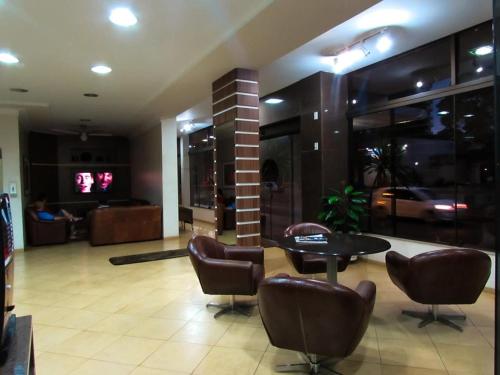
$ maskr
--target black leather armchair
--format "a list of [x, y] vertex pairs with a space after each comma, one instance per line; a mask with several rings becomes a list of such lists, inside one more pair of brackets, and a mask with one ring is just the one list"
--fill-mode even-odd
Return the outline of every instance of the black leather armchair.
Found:
[[325, 367], [325, 359], [339, 360], [349, 356], [355, 349], [361, 340], [368, 326], [375, 302], [376, 290], [375, 284], [369, 281], [361, 281], [355, 291], [344, 286], [323, 281], [292, 277], [283, 274], [264, 280], [260, 285], [258, 298], [260, 311], [263, 323], [269, 337], [271, 344], [280, 348], [298, 351], [306, 355], [307, 361], [303, 363], [277, 366], [276, 371], [281, 372], [293, 372], [303, 370], [317, 375], [321, 371], [332, 373], [336, 372]]
[[418, 327], [423, 327], [434, 321], [438, 321], [460, 331], [463, 329], [450, 319], [466, 320], [465, 315], [451, 315], [439, 314], [438, 305], [449, 304], [474, 304], [485, 286], [491, 271], [491, 258], [483, 252], [470, 249], [446, 249], [428, 252], [408, 258], [394, 251], [386, 253], [386, 266], [390, 277], [394, 284], [406, 294], [413, 301], [432, 306], [427, 312], [419, 312], [403, 310], [402, 314], [422, 319]]
[[248, 305], [235, 302], [234, 295], [256, 295], [259, 284], [264, 277], [264, 260], [263, 249], [259, 247], [226, 246], [212, 238], [204, 236], [197, 236], [189, 241], [188, 248], [190, 259], [197, 275], [204, 293], [212, 295], [231, 295], [230, 303], [225, 305], [210, 303], [206, 307], [217, 307], [222, 309], [213, 316], [216, 318], [225, 313], [235, 312], [248, 315]]
[[[287, 251], [285, 249], [285, 254], [298, 273], [303, 274], [327, 273], [327, 261], [326, 257], [320, 255], [304, 254]], [[295, 224], [290, 226], [285, 230], [284, 235], [285, 237], [302, 235], [317, 234], [328, 234], [332, 233], [329, 229], [319, 224], [306, 222], [306, 223]], [[337, 272], [341, 272], [345, 270], [349, 264], [350, 258], [349, 256], [345, 257], [339, 256], [337, 259]]]

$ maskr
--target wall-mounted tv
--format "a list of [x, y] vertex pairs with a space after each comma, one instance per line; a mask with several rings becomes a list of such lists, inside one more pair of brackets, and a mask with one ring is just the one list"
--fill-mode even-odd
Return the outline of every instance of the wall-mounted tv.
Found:
[[74, 192], [83, 194], [112, 192], [113, 177], [113, 173], [110, 171], [96, 171], [82, 170], [74, 173]]

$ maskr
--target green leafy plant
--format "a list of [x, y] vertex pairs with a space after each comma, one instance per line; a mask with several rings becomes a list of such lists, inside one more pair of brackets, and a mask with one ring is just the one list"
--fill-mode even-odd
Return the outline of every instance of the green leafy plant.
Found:
[[360, 220], [362, 216], [366, 215], [367, 207], [367, 200], [363, 197], [364, 193], [360, 191], [355, 191], [353, 185], [348, 185], [341, 191], [334, 190], [332, 194], [324, 198], [323, 203], [323, 211], [319, 214], [318, 219], [334, 231], [340, 231], [345, 233], [352, 232], [360, 232]]

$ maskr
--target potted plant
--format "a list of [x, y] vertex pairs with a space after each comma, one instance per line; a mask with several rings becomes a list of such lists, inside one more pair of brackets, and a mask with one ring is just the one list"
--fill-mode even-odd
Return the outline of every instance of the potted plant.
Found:
[[342, 191], [333, 190], [332, 194], [324, 198], [323, 207], [323, 211], [319, 214], [318, 219], [334, 231], [345, 233], [356, 233], [360, 232], [360, 220], [362, 216], [366, 215], [367, 205], [367, 201], [362, 191], [356, 191], [352, 185], [346, 185]]

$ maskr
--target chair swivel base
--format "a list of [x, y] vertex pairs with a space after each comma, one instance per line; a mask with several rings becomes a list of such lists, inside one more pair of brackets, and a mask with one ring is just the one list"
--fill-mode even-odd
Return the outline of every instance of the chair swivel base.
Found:
[[316, 354], [311, 356], [313, 357], [306, 356], [306, 362], [300, 363], [281, 365], [275, 366], [274, 370], [277, 372], [304, 372], [315, 375], [319, 374], [336, 375], [342, 375], [342, 374], [322, 364], [329, 359], [327, 358], [318, 362]]
[[439, 314], [438, 305], [434, 305], [426, 312], [421, 312], [405, 310], [402, 311], [402, 314], [415, 318], [422, 319], [418, 326], [420, 328], [424, 327], [431, 323], [436, 321], [462, 332], [463, 328], [451, 320], [458, 320], [462, 321], [466, 320], [466, 316], [457, 314]]
[[231, 296], [230, 302], [225, 304], [211, 303], [206, 304], [206, 308], [213, 307], [221, 309], [213, 315], [215, 319], [222, 315], [227, 314], [236, 314], [243, 315], [248, 317], [251, 316], [251, 312], [252, 308], [256, 306], [256, 303], [243, 303], [239, 302], [239, 303], [235, 302], [234, 297], [235, 296]]

